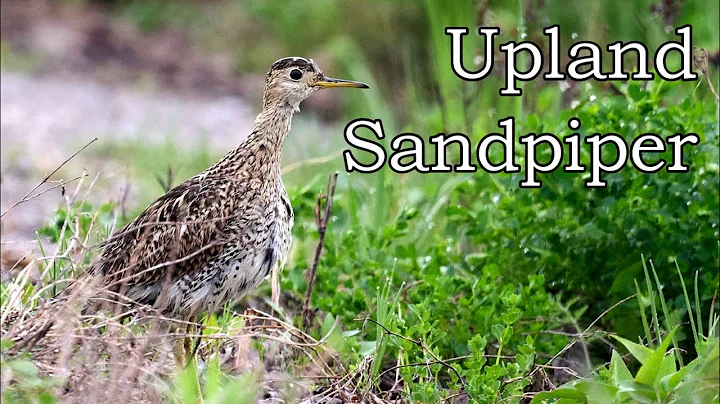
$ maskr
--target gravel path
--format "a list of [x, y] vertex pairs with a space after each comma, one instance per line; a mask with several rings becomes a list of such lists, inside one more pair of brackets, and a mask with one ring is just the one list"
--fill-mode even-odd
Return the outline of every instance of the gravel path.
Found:
[[162, 139], [168, 133], [173, 133], [182, 142], [195, 140], [201, 133], [212, 133], [212, 147], [222, 151], [239, 142], [238, 134], [244, 134], [251, 130], [256, 111], [239, 98], [231, 97], [216, 99], [195, 99], [181, 98], [172, 94], [151, 94], [131, 89], [84, 82], [72, 82], [46, 77], [37, 78], [2, 72], [1, 79], [0, 103], [2, 139], [2, 147], [23, 148], [40, 144], [75, 147], [79, 137], [110, 136], [116, 139], [136, 136], [141, 133], [151, 138]]

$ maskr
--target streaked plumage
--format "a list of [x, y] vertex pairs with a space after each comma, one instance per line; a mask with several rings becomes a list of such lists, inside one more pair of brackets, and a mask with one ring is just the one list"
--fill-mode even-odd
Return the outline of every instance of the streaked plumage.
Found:
[[171, 190], [154, 202], [138, 217], [109, 239], [90, 269], [91, 274], [100, 275], [108, 288], [139, 303], [151, 305], [162, 310], [168, 316], [183, 319], [191, 319], [202, 312], [215, 310], [225, 302], [238, 299], [258, 286], [276, 265], [284, 265], [290, 249], [293, 211], [281, 178], [280, 163], [283, 144], [290, 130], [291, 120], [301, 101], [322, 87], [368, 87], [363, 84], [326, 78], [312, 60], [300, 58], [283, 58], [274, 63], [267, 74], [263, 100], [263, 109], [256, 119], [255, 127], [246, 139], [214, 165]]

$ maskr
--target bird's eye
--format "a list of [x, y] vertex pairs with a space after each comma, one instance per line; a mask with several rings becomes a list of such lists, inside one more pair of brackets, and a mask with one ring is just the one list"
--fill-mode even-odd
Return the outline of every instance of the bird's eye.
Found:
[[297, 80], [301, 79], [301, 78], [303, 74], [299, 69], [294, 69], [289, 73], [290, 78], [297, 81]]

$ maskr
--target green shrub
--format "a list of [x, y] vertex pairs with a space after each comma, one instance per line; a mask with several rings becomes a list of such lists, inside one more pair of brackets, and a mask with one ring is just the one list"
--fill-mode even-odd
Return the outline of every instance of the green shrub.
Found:
[[6, 350], [12, 348], [12, 342], [2, 339], [2, 348], [3, 354], [0, 366], [2, 377], [2, 391], [1, 396], [3, 402], [12, 403], [30, 403], [51, 404], [57, 402], [55, 395], [53, 390], [62, 383], [60, 378], [45, 377], [41, 376], [36, 365], [29, 358], [23, 357], [6, 358], [4, 354]]
[[[561, 306], [544, 288], [545, 281], [541, 275], [534, 275], [517, 282], [504, 276], [502, 266], [495, 264], [480, 264], [478, 256], [465, 254], [457, 249], [455, 240], [436, 237], [421, 245], [412, 241], [424, 225], [418, 210], [411, 208], [402, 209], [393, 220], [379, 228], [358, 220], [359, 212], [348, 210], [347, 205], [353, 194], [353, 190], [336, 193], [331, 222], [326, 234], [325, 252], [320, 261], [311, 306], [338, 319], [351, 336], [342, 355], [348, 363], [359, 363], [369, 355], [374, 354], [373, 378], [393, 370], [397, 364], [418, 364], [399, 368], [408, 397], [423, 402], [435, 402], [462, 385], [456, 375], [467, 381], [467, 392], [473, 397], [505, 397], [520, 392], [530, 381], [523, 377], [532, 365], [535, 351], [558, 352], [567, 342], [567, 337], [540, 333], [570, 321]], [[314, 194], [306, 189], [291, 192], [296, 213], [295, 244], [301, 255], [315, 245], [312, 209]], [[308, 286], [304, 272], [311, 261], [296, 257], [293, 267], [284, 272], [283, 288], [301, 300]], [[498, 393], [497, 386], [513, 378], [518, 378]], [[448, 359], [456, 369], [439, 362], [437, 358]], [[486, 366], [485, 354], [493, 356]], [[495, 359], [499, 355], [513, 359]], [[356, 229], [351, 223], [360, 223]]]
[[536, 395], [532, 402], [543, 402], [547, 400], [561, 399], [562, 403], [615, 403], [628, 402], [651, 403], [718, 403], [719, 344], [717, 338], [712, 338], [702, 343], [698, 352], [700, 356], [685, 366], [676, 367], [675, 356], [671, 354], [665, 355], [671, 339], [669, 334], [663, 344], [654, 350], [621, 338], [616, 338], [642, 365], [634, 377], [626, 366], [622, 357], [617, 351], [613, 351], [609, 366], [601, 369], [596, 377], [579, 379], [550, 392], [543, 392]]
[[[589, 314], [594, 317], [611, 305], [635, 292], [633, 280], [643, 280], [641, 252], [654, 261], [671, 309], [682, 309], [684, 304], [680, 279], [675, 274], [675, 261], [683, 270], [683, 277], [688, 283], [698, 271], [701, 309], [707, 311], [718, 282], [718, 149], [718, 126], [713, 107], [687, 98], [676, 104], [666, 94], [678, 84], [654, 82], [647, 84], [629, 83], [621, 96], [596, 98], [588, 93], [580, 106], [557, 117], [529, 117], [518, 133], [540, 133], [571, 134], [566, 125], [570, 117], [576, 116], [583, 122], [579, 132], [582, 138], [597, 133], [620, 133], [628, 143], [641, 134], [651, 131], [664, 137], [679, 133], [697, 133], [701, 140], [699, 145], [685, 148], [684, 162], [691, 167], [688, 173], [669, 173], [664, 170], [653, 174], [645, 174], [629, 166], [617, 173], [603, 175], [609, 185], [605, 188], [587, 189], [584, 184], [588, 175], [558, 171], [538, 176], [543, 183], [542, 189], [522, 189], [517, 186], [524, 173], [513, 175], [476, 175], [473, 180], [458, 187], [447, 213], [449, 217], [448, 234], [464, 234], [468, 252], [482, 251], [482, 264], [503, 264], [502, 273], [510, 279], [525, 279], [532, 274], [544, 274], [549, 290], [577, 297], [590, 306]], [[614, 322], [611, 327], [632, 338], [642, 333], [638, 323], [628, 315], [631, 308], [620, 307], [608, 317]], [[580, 158], [587, 166], [590, 148], [584, 147]], [[539, 159], [548, 158], [549, 148], [544, 148]], [[613, 161], [614, 156], [607, 154], [604, 161]], [[669, 152], [661, 156], [669, 161]]]

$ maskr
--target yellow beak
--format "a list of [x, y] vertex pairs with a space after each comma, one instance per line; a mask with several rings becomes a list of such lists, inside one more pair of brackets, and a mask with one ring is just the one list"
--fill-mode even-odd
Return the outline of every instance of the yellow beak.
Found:
[[349, 88], [362, 88], [366, 89], [370, 87], [367, 84], [360, 82], [331, 78], [322, 76], [324, 77], [312, 85], [322, 88], [338, 88], [342, 87]]

